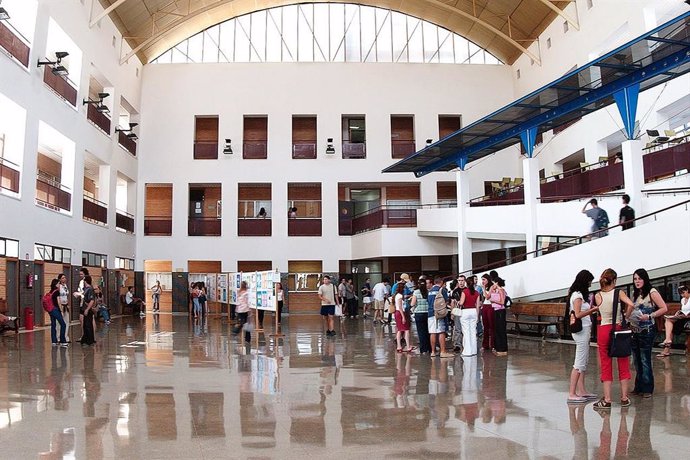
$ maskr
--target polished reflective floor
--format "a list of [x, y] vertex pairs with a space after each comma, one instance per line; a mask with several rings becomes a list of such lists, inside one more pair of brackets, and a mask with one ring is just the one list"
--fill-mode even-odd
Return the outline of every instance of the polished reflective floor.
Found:
[[[686, 458], [690, 444], [690, 364], [684, 355], [655, 361], [656, 393], [652, 399], [635, 399], [628, 410], [615, 405], [609, 416], [596, 413], [590, 404], [571, 408], [565, 403], [574, 350], [573, 345], [510, 339], [509, 357], [482, 356], [470, 358], [443, 359], [396, 353], [394, 332], [360, 320], [344, 320], [335, 338], [325, 338], [318, 317], [292, 317], [284, 325], [285, 338], [273, 340], [267, 327], [266, 336], [246, 347], [225, 321], [214, 317], [194, 324], [185, 317], [162, 315], [157, 318], [118, 318], [109, 327], [99, 325], [96, 347], [52, 348], [47, 330], [0, 338], [0, 458], [82, 459], [227, 458], [379, 458], [578, 458]], [[596, 348], [591, 349], [588, 390], [601, 392], [596, 375]], [[70, 335], [78, 336], [77, 327], [73, 326]]]

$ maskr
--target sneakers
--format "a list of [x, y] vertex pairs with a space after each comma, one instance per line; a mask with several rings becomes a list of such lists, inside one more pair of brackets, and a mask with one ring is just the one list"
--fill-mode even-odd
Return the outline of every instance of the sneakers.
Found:
[[65, 348], [69, 346], [69, 343], [67, 342], [64, 342], [60, 343], [61, 348], [62, 347], [66, 347]]
[[612, 406], [612, 402], [606, 402], [603, 396], [600, 400], [593, 404], [593, 408], [596, 410], [610, 410]]
[[621, 407], [629, 407], [631, 404], [630, 399], [628, 398], [624, 399], [621, 399], [620, 403]]
[[335, 336], [336, 334], [335, 330], [331, 330], [333, 331], [326, 331], [326, 336]]

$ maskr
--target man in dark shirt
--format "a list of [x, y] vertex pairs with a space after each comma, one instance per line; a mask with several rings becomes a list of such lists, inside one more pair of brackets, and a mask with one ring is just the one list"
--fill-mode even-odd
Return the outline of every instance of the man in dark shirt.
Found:
[[623, 206], [620, 211], [619, 222], [622, 226], [622, 230], [627, 230], [635, 226], [634, 218], [635, 220], [635, 213], [634, 209], [629, 206], [630, 199], [629, 195], [625, 194], [622, 197]]

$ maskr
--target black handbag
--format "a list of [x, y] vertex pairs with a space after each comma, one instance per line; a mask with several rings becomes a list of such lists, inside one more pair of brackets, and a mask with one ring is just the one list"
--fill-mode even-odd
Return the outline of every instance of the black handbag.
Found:
[[632, 331], [627, 327], [627, 323], [624, 316], [622, 316], [622, 330], [616, 330], [616, 320], [619, 304], [619, 293], [617, 289], [614, 293], [613, 305], [611, 337], [609, 345], [608, 356], [614, 358], [629, 357], [632, 351], [631, 347]]
[[583, 328], [582, 323], [582, 319], [576, 317], [575, 311], [571, 311], [570, 314], [569, 329], [571, 333], [576, 333], [581, 332]]

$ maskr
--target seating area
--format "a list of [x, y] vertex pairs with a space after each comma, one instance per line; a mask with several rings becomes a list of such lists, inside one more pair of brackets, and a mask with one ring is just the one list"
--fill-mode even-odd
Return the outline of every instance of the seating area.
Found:
[[646, 130], [648, 140], [643, 150], [653, 151], [659, 148], [665, 148], [671, 145], [677, 144], [685, 142], [690, 138], [690, 134], [685, 132], [679, 133], [672, 129], [668, 130], [663, 130], [663, 136], [659, 130]]
[[6, 299], [0, 299], [0, 314], [1, 314], [9, 319], [5, 322], [0, 322], [0, 336], [6, 333], [11, 332], [18, 333], [19, 325], [19, 317], [12, 317], [7, 315], [7, 303]]
[[563, 327], [565, 308], [563, 303], [514, 303], [508, 311], [507, 324], [514, 324], [514, 329], [517, 335], [522, 334], [521, 326], [527, 326], [531, 328], [536, 328], [538, 333], [545, 339], [548, 331], [548, 326], [556, 326], [560, 337], [565, 333]]
[[[683, 343], [682, 341], [675, 340], [681, 337], [683, 333], [685, 336], [685, 342], [684, 340], [685, 350], [685, 354], [690, 354], [690, 322], [687, 322], [681, 334], [674, 335], [674, 343]], [[658, 332], [657, 336], [658, 342], [663, 341], [663, 335], [665, 331], [665, 320], [664, 316], [662, 316], [655, 319]], [[666, 315], [672, 315], [680, 310], [680, 303], [667, 303], [668, 310]]]

